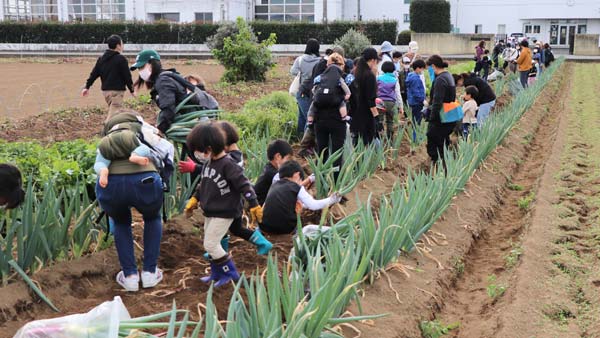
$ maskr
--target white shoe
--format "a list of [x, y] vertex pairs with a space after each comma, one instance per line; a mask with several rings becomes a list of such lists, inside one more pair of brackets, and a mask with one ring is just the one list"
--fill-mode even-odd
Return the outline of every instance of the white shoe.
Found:
[[163, 272], [160, 268], [156, 268], [154, 273], [146, 271], [143, 271], [141, 276], [142, 282], [142, 287], [145, 288], [151, 288], [155, 286], [162, 281], [163, 277]]
[[116, 279], [117, 283], [123, 287], [127, 292], [135, 292], [139, 290], [139, 274], [137, 273], [134, 275], [130, 275], [132, 276], [125, 277], [123, 271], [121, 271], [117, 274]]

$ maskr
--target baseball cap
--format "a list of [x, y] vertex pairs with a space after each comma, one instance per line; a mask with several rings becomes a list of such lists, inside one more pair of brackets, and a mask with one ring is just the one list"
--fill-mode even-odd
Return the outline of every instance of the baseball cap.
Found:
[[411, 62], [410, 58], [406, 57], [403, 57], [402, 61], [404, 62], [402, 63], [411, 63]]
[[152, 59], [160, 60], [160, 55], [154, 50], [144, 50], [137, 54], [136, 61], [130, 68], [130, 70], [134, 70], [142, 67]]

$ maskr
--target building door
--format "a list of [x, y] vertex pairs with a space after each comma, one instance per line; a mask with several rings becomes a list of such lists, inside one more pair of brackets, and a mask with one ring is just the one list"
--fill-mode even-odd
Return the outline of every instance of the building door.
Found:
[[569, 26], [569, 33], [568, 37], [569, 49], [569, 54], [573, 54], [574, 48], [574, 42], [575, 38], [576, 26], [572, 25], [573, 26]]
[[482, 31], [482, 25], [480, 24], [476, 24], [478, 25], [475, 25], [474, 33], [476, 34], [480, 34], [484, 33]]

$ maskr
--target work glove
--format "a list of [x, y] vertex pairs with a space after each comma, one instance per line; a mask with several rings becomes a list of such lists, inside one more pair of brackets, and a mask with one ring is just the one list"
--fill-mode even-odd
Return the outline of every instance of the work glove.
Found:
[[184, 212], [186, 217], [189, 218], [193, 215], [193, 211], [198, 208], [198, 199], [197, 201], [196, 197], [191, 197], [188, 201], [185, 207]]
[[343, 117], [342, 120], [349, 124], [350, 124], [352, 119], [351, 116], [347, 115]]
[[342, 196], [337, 192], [336, 192], [331, 195], [331, 199], [335, 205], [335, 203], [338, 203], [342, 201]]
[[190, 159], [187, 160], [178, 162], [178, 168], [180, 173], [193, 173], [196, 169], [196, 163]]
[[253, 223], [262, 223], [263, 217], [263, 208], [259, 205], [250, 209], [251, 221]]

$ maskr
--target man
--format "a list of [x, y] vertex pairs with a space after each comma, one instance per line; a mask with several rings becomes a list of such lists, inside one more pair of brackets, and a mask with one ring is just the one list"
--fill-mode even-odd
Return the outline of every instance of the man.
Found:
[[124, 48], [122, 38], [117, 35], [112, 35], [107, 39], [108, 49], [97, 61], [81, 93], [83, 97], [88, 96], [90, 87], [99, 76], [102, 84], [101, 88], [105, 99], [109, 109], [109, 113], [106, 120], [110, 119], [119, 109], [123, 108], [123, 101], [126, 86], [133, 97], [134, 94], [133, 83], [127, 59], [121, 54]]
[[504, 40], [499, 40], [499, 41], [495, 46], [492, 52], [492, 59], [494, 66], [494, 70], [499, 70], [499, 57], [503, 52], [505, 48], [504, 44]]
[[25, 193], [22, 187], [22, 179], [20, 171], [15, 166], [8, 164], [0, 164], [0, 208], [12, 209], [15, 208], [24, 201]]

